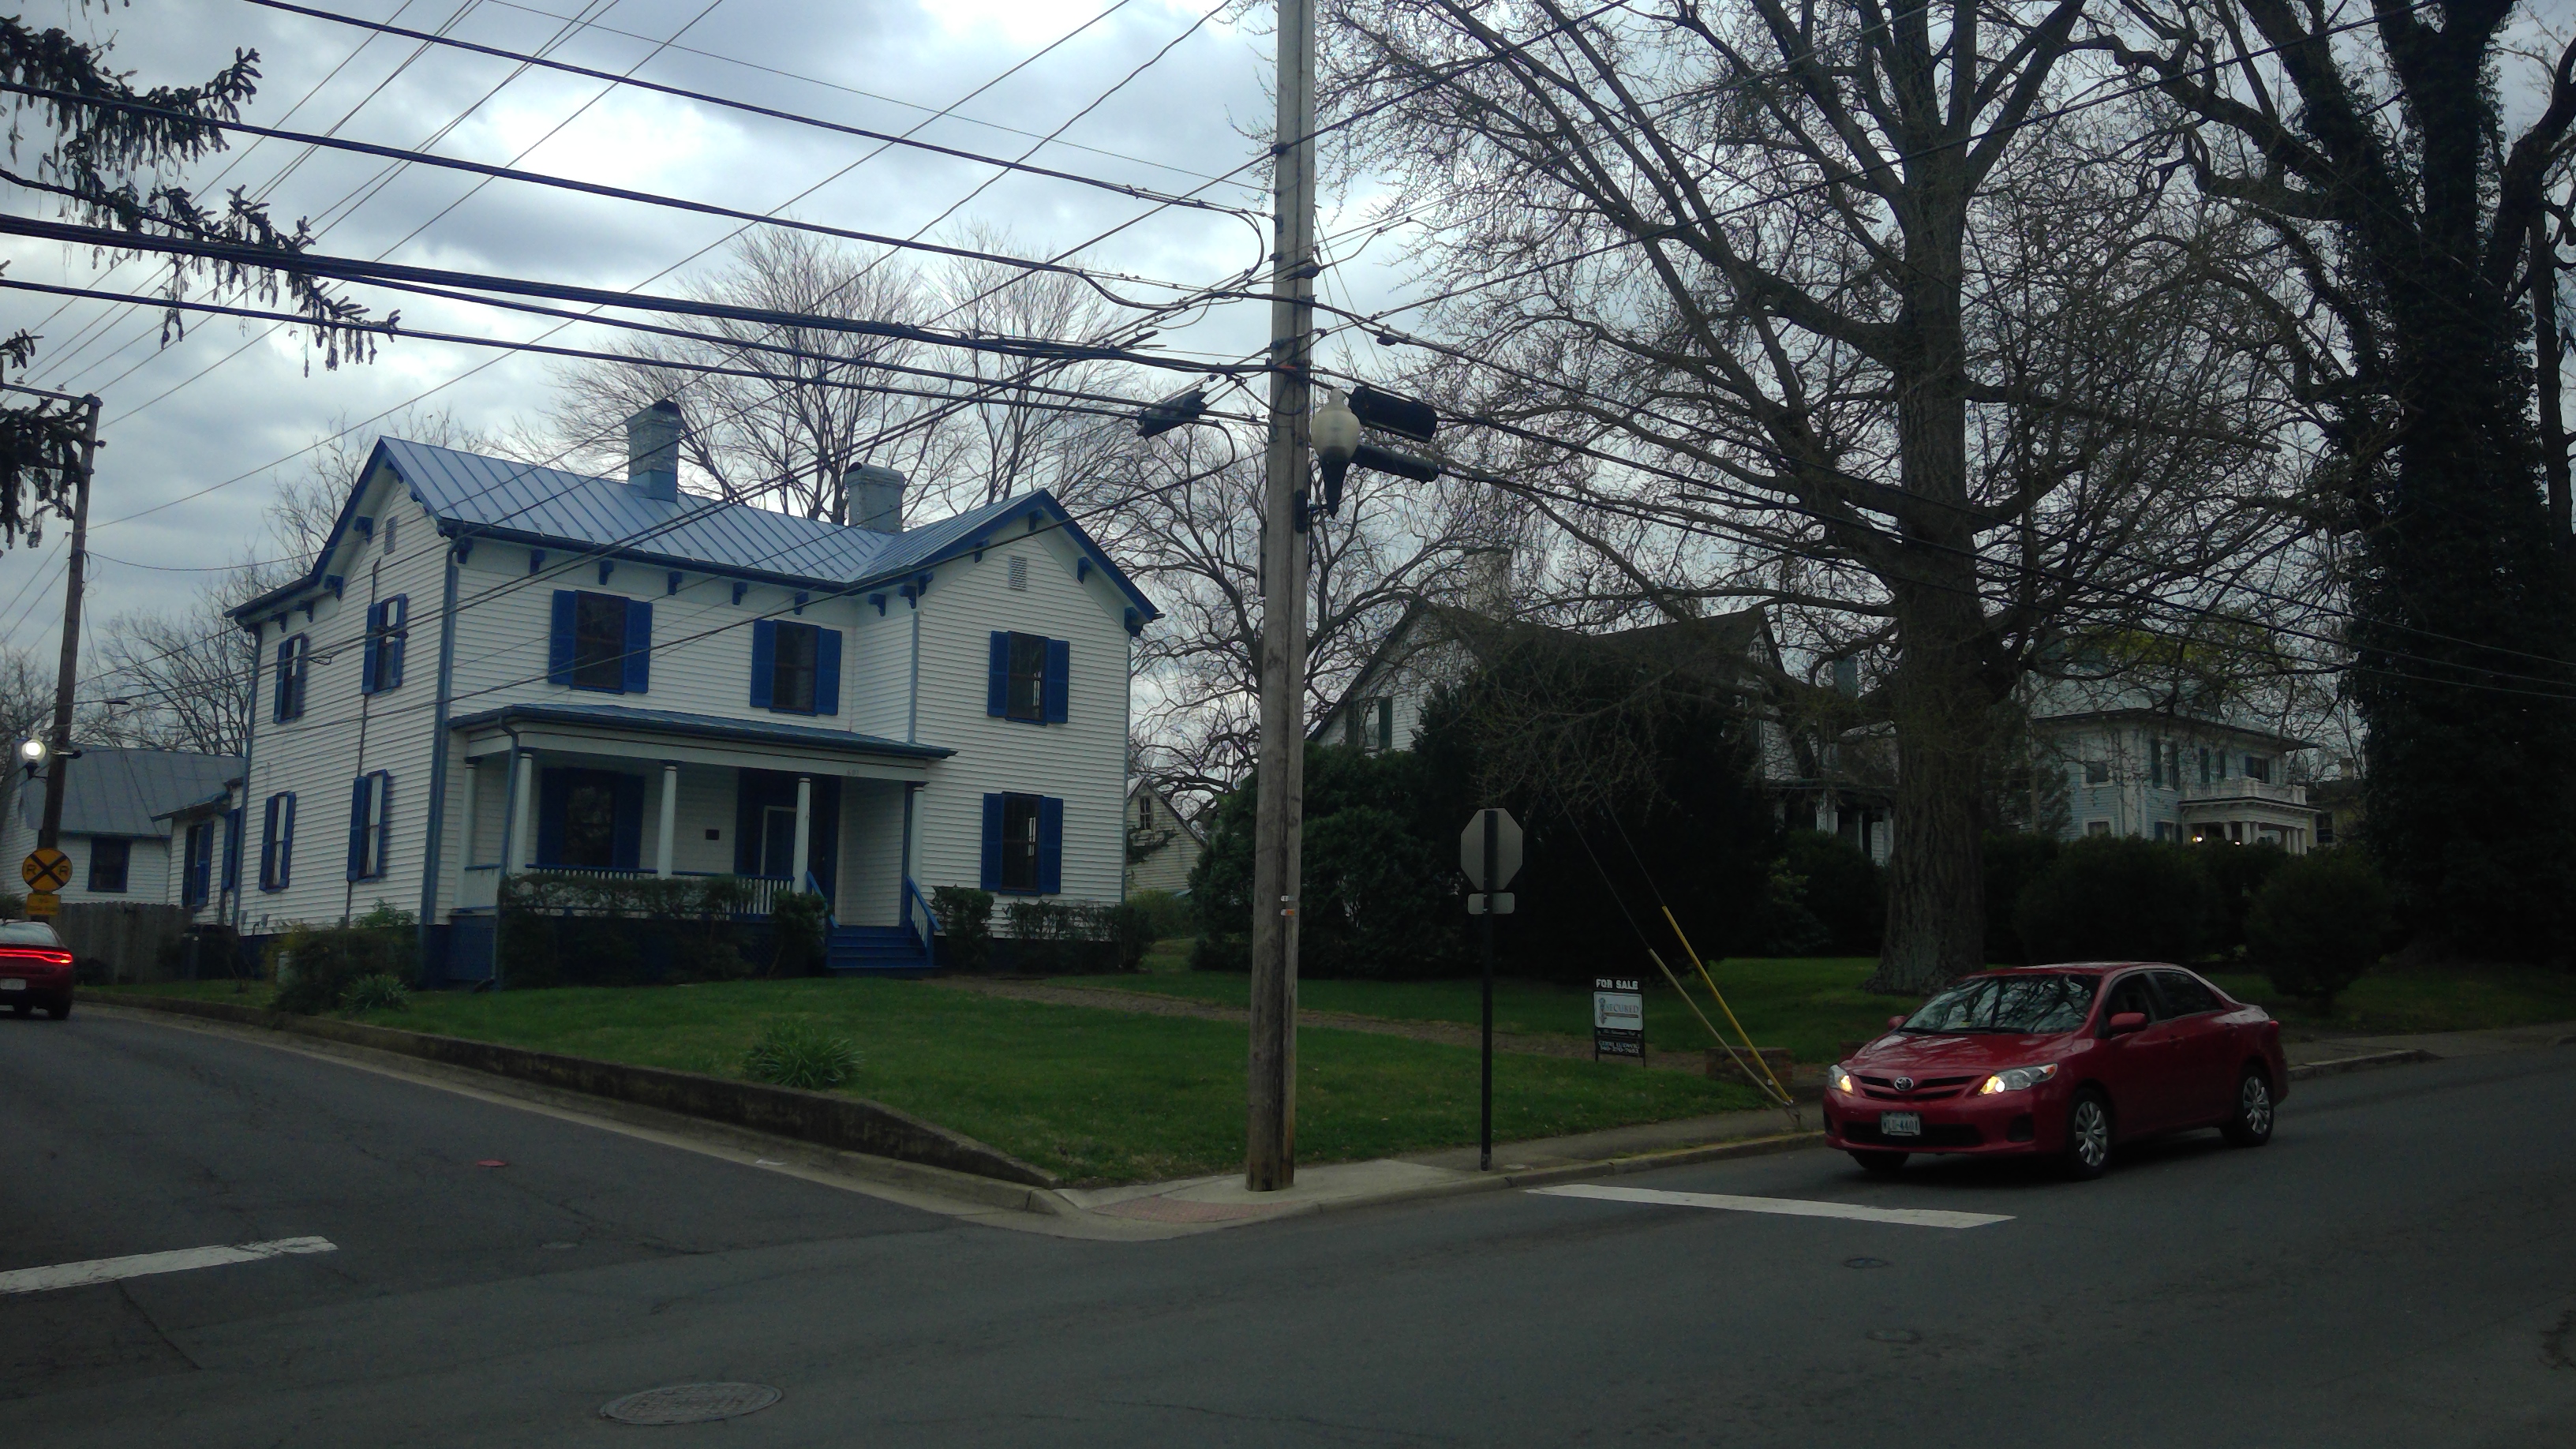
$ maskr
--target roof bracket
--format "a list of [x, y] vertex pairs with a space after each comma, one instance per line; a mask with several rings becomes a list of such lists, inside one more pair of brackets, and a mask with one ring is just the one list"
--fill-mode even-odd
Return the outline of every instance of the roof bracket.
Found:
[[544, 550], [530, 550], [528, 573], [533, 576], [542, 570], [545, 555]]
[[1091, 567], [1091, 560], [1086, 556], [1077, 560], [1076, 571], [1078, 583], [1086, 580]]
[[749, 586], [745, 582], [736, 581], [732, 586], [732, 603], [738, 607], [742, 602]]
[[598, 582], [603, 586], [608, 583], [613, 572], [614, 566], [613, 562], [604, 560], [598, 564]]
[[372, 539], [374, 532], [374, 519], [367, 517], [358, 517], [353, 520], [353, 525], [362, 538]]
[[980, 563], [989, 545], [987, 538], [979, 537], [972, 540], [970, 545], [974, 553], [974, 560]]
[[1043, 521], [1043, 516], [1040, 511], [1033, 509], [1026, 516], [1026, 531], [1032, 533], [1037, 532]]
[[914, 576], [913, 582], [916, 598], [926, 596], [933, 578], [932, 571], [923, 571]]
[[887, 595], [881, 592], [868, 595], [868, 602], [874, 605], [881, 618], [886, 615], [887, 609]]
[[458, 563], [469, 561], [473, 550], [473, 540], [469, 538], [460, 538], [453, 544], [453, 556]]
[[324, 581], [326, 586], [335, 598], [339, 598], [344, 595], [345, 581], [344, 575], [327, 575]]
[[666, 579], [666, 594], [675, 595], [680, 590], [684, 576], [682, 572], [677, 570], [668, 572]]
[[810, 595], [803, 591], [798, 591], [793, 596], [792, 612], [801, 617]]
[[1132, 636], [1140, 636], [1143, 625], [1143, 618], [1140, 610], [1130, 605], [1124, 612], [1124, 621], [1127, 632]]

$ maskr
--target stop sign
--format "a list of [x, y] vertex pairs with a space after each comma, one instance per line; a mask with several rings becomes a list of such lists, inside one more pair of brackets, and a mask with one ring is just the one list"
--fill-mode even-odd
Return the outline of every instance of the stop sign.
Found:
[[[1498, 891], [1510, 885], [1522, 864], [1523, 842], [1522, 829], [1508, 811], [1500, 808], [1489, 808], [1472, 814], [1461, 835], [1461, 868], [1479, 891]], [[1486, 879], [1485, 841], [1488, 816], [1492, 817], [1495, 829], [1496, 855], [1491, 880]]]

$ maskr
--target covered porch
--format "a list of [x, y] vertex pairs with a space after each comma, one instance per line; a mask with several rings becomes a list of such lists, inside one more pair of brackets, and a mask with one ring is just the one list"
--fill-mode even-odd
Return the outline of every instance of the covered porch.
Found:
[[460, 927], [492, 915], [505, 876], [535, 870], [621, 879], [722, 878], [743, 916], [766, 916], [779, 893], [802, 889], [823, 895], [834, 920], [836, 959], [863, 941], [862, 932], [900, 933], [927, 949], [927, 905], [911, 878], [913, 795], [946, 750], [808, 726], [601, 705], [513, 705], [454, 721], [456, 756], [463, 769], [461, 855], [452, 910]]

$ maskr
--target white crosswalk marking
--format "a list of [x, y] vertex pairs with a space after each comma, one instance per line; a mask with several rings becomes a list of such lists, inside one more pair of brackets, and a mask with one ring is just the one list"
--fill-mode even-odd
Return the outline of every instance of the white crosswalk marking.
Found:
[[1530, 1188], [1532, 1194], [1796, 1216], [1833, 1218], [1939, 1228], [1962, 1229], [2010, 1221], [2012, 1216], [1928, 1209], [1891, 1209], [1839, 1203], [1581, 1184]]
[[0, 1295], [37, 1292], [293, 1255], [334, 1252], [337, 1246], [322, 1237], [303, 1237], [237, 1245], [204, 1247], [6, 1271], [0, 1271]]

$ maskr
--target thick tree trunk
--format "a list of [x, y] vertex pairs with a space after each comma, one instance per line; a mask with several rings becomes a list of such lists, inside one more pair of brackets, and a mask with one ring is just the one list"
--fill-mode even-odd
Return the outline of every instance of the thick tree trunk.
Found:
[[1985, 964], [1981, 791], [1995, 699], [1979, 648], [1986, 627], [1974, 597], [1920, 589], [1901, 591], [1904, 661], [1889, 690], [1897, 749], [1897, 796], [1888, 872], [1888, 916], [1879, 967], [1866, 989], [1897, 994], [1926, 994]]

